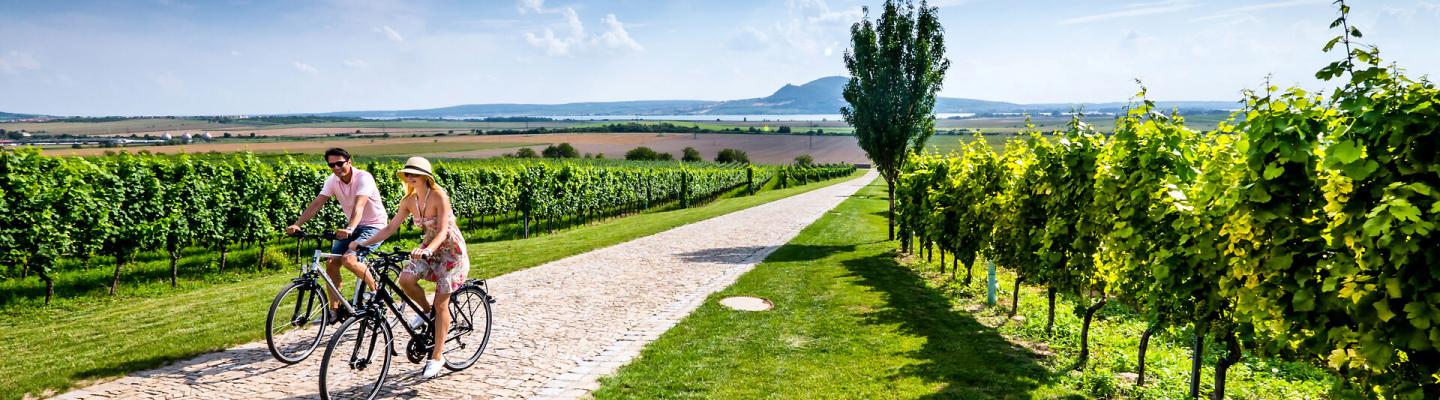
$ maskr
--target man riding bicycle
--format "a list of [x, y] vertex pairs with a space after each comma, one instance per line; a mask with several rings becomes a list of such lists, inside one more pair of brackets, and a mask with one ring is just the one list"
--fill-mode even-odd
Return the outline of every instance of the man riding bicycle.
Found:
[[[364, 264], [360, 263], [349, 244], [354, 241], [364, 241], [372, 237], [384, 227], [388, 219], [378, 187], [370, 173], [353, 167], [350, 154], [341, 148], [331, 148], [323, 154], [332, 174], [325, 181], [319, 194], [313, 199], [295, 222], [286, 228], [286, 234], [293, 234], [300, 231], [300, 226], [312, 218], [331, 197], [335, 197], [340, 204], [348, 222], [345, 228], [337, 230], [330, 250], [331, 254], [344, 254], [341, 258], [331, 258], [327, 263], [326, 272], [337, 288], [343, 287], [339, 271], [342, 266], [354, 273], [372, 290], [376, 290], [376, 283]], [[339, 307], [342, 294], [331, 291], [329, 298], [330, 322], [335, 323], [348, 318], [348, 311]], [[373, 250], [382, 244], [378, 241], [365, 246]]]

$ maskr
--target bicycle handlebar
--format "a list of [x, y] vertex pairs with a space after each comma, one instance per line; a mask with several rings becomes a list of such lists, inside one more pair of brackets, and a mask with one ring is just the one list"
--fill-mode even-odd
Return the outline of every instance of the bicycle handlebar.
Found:
[[381, 259], [394, 262], [399, 262], [404, 261], [410, 258], [410, 253], [402, 251], [398, 246], [392, 246], [391, 251], [371, 250], [365, 247], [358, 247], [355, 251], [358, 256], [363, 256], [372, 255]]
[[305, 239], [315, 239], [336, 240], [338, 239], [333, 232], [328, 232], [314, 233], [303, 231], [299, 231], [293, 234], [287, 234], [290, 237]]

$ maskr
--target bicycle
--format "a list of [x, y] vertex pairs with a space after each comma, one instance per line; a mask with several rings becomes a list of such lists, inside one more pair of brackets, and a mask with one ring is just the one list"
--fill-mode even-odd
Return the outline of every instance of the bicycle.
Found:
[[[323, 270], [323, 260], [342, 257], [316, 248], [309, 263], [301, 265], [300, 274], [277, 294], [269, 309], [266, 322], [266, 340], [270, 353], [279, 361], [285, 364], [294, 364], [304, 360], [317, 348], [332, 318], [328, 310], [330, 292], [327, 287], [340, 294], [338, 287]], [[357, 280], [354, 296], [349, 300], [342, 298], [340, 302], [343, 310], [353, 313], [364, 292], [364, 285]], [[334, 234], [329, 232], [318, 234], [299, 232], [290, 236], [298, 239], [335, 240]], [[398, 276], [398, 268], [384, 273]]]
[[[412, 363], [419, 363], [428, 358], [433, 350], [434, 317], [423, 314], [418, 306], [403, 294], [395, 279], [387, 274], [376, 274], [379, 288], [368, 300], [358, 305], [356, 313], [342, 324], [332, 336], [321, 362], [319, 388], [322, 399], [343, 398], [373, 399], [381, 392], [393, 355], [399, 355], [394, 349], [393, 321], [403, 327], [410, 337], [405, 349], [406, 358]], [[477, 362], [490, 338], [492, 318], [491, 305], [494, 301], [484, 280], [470, 279], [450, 295], [451, 326], [445, 344], [445, 367], [452, 371], [462, 371]], [[393, 247], [391, 252], [358, 250], [360, 254], [376, 257], [368, 265], [373, 274], [379, 268], [397, 268], [411, 256]], [[402, 315], [404, 310], [396, 302], [403, 302], [405, 308], [421, 316], [425, 324], [414, 329], [398, 318], [387, 318], [387, 314]], [[398, 301], [391, 293], [401, 293]], [[373, 377], [360, 375], [376, 372]]]

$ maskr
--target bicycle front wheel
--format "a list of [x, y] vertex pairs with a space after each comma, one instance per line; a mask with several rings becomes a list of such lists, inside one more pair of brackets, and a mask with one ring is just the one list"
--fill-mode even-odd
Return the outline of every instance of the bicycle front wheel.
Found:
[[320, 367], [319, 391], [322, 399], [374, 399], [382, 388], [391, 363], [393, 338], [391, 331], [382, 318], [352, 318], [344, 323], [333, 335], [328, 345]]
[[273, 301], [268, 313], [266, 324], [266, 339], [269, 350], [276, 359], [285, 364], [294, 364], [307, 358], [318, 346], [324, 334], [329, 318], [326, 308], [328, 304], [328, 295], [324, 289], [301, 282], [291, 284], [280, 291]]
[[488, 343], [490, 337], [492, 317], [491, 306], [485, 293], [477, 287], [466, 287], [451, 295], [450, 308], [452, 322], [443, 351], [446, 361], [445, 367], [453, 371], [460, 371], [473, 365], [479, 358]]

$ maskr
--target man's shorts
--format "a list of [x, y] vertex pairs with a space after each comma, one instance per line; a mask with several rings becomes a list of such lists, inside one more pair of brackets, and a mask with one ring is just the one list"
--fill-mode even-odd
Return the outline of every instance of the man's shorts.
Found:
[[[381, 228], [373, 226], [358, 226], [347, 239], [338, 239], [333, 241], [330, 253], [343, 255], [352, 253], [349, 249], [349, 245], [355, 241], [362, 241], [370, 239], [380, 232]], [[378, 248], [384, 241], [365, 246], [372, 251]]]

